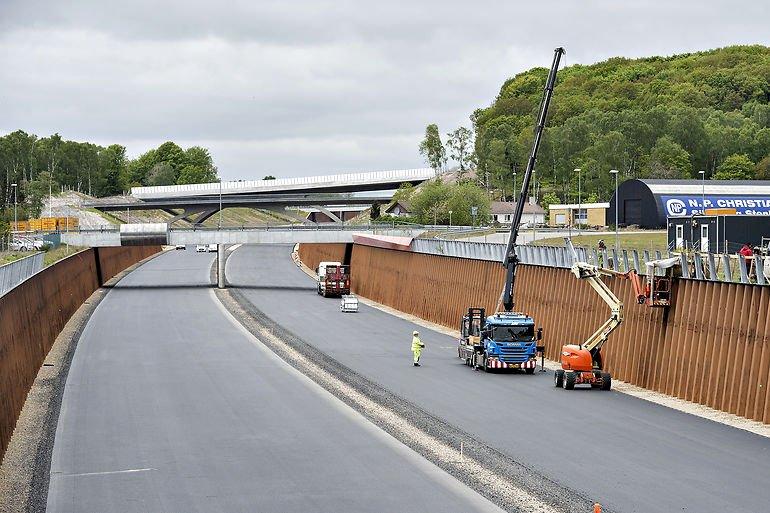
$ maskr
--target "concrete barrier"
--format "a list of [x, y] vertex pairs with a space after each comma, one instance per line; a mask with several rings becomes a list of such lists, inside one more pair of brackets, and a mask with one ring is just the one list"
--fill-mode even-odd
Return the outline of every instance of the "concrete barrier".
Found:
[[104, 282], [126, 268], [160, 250], [158, 246], [148, 247], [106, 248], [99, 251], [92, 249], [81, 251], [39, 272], [0, 297], [0, 460], [4, 454], [27, 395], [37, 373], [56, 338], [69, 319], [88, 297]]
[[[607, 369], [620, 380], [765, 423], [770, 423], [770, 287], [755, 285], [681, 279], [675, 281], [673, 305], [667, 310], [637, 305], [629, 280], [609, 278], [605, 281], [625, 304], [625, 320], [605, 346], [604, 357]], [[493, 312], [500, 296], [504, 279], [504, 269], [500, 263], [371, 247], [355, 244], [352, 249], [351, 278], [353, 293], [448, 327], [458, 329], [461, 318], [469, 306], [482, 306]], [[547, 358], [558, 361], [562, 344], [582, 342], [609, 316], [609, 309], [586, 282], [575, 279], [568, 269], [522, 264], [517, 275], [516, 309], [530, 314], [543, 329]], [[312, 269], [319, 260], [339, 253], [340, 247], [300, 244], [300, 258]]]

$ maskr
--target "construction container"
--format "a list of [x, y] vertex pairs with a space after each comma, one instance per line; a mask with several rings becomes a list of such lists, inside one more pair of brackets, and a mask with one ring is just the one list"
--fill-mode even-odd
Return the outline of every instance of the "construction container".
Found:
[[76, 229], [78, 228], [78, 217], [56, 217], [57, 223], [57, 229], [60, 231], [66, 231]]

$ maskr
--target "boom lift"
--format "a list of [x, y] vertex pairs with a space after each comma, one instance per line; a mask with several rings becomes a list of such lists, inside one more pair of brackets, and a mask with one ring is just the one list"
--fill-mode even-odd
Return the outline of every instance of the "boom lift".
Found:
[[459, 341], [458, 355], [468, 365], [486, 370], [499, 368], [514, 369], [523, 369], [529, 374], [534, 373], [536, 363], [537, 343], [542, 337], [542, 327], [535, 331], [534, 320], [524, 313], [513, 312], [514, 302], [513, 296], [517, 266], [519, 261], [516, 251], [516, 243], [523, 214], [524, 205], [527, 200], [531, 177], [536, 163], [538, 151], [546, 121], [560, 60], [565, 51], [563, 47], [554, 49], [554, 57], [541, 100], [532, 149], [529, 157], [515, 211], [511, 224], [511, 233], [502, 264], [506, 267], [506, 278], [501, 299], [504, 311], [488, 316], [483, 308], [469, 308], [461, 323], [461, 337]]

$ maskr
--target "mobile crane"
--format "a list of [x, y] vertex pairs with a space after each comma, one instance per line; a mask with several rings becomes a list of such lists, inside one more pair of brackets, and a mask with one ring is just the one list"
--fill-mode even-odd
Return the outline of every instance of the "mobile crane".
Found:
[[528, 161], [511, 225], [510, 237], [502, 263], [506, 269], [506, 277], [501, 301], [504, 311], [499, 311], [488, 317], [484, 308], [471, 307], [460, 323], [461, 335], [458, 348], [458, 356], [475, 369], [523, 369], [529, 374], [535, 373], [537, 349], [537, 343], [542, 337], [542, 328], [535, 329], [535, 321], [525, 313], [513, 312], [515, 277], [519, 259], [516, 253], [516, 243], [532, 174], [535, 167], [539, 147], [545, 126], [561, 57], [565, 52], [564, 47], [555, 48], [552, 65], [546, 82], [539, 110], [532, 149]]

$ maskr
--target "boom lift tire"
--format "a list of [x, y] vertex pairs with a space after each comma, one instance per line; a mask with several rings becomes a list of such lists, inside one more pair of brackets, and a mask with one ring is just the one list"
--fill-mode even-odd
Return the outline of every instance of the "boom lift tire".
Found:
[[601, 374], [602, 380], [601, 390], [609, 391], [611, 388], [611, 374], [607, 372], [604, 372]]
[[573, 371], [568, 371], [565, 373], [564, 386], [564, 390], [573, 390], [575, 386], [576, 378], [577, 374]]
[[563, 369], [559, 369], [555, 371], [554, 376], [554, 386], [558, 388], [562, 388], [564, 383], [564, 376], [565, 372]]

